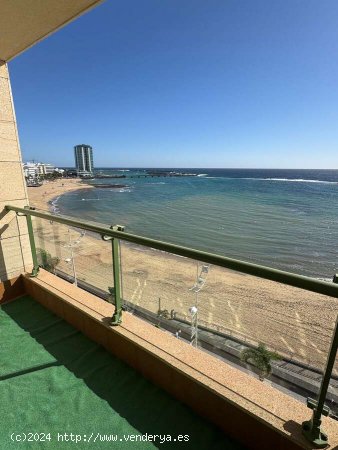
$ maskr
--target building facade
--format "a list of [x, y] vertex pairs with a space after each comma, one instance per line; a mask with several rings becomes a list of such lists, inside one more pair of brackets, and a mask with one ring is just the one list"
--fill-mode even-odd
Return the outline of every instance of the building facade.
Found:
[[78, 175], [92, 175], [93, 169], [94, 169], [93, 162], [93, 151], [91, 146], [83, 144], [75, 145], [74, 149], [75, 165]]
[[64, 172], [64, 170], [58, 168], [51, 164], [30, 162], [27, 162], [22, 164], [25, 178], [43, 178], [47, 175], [51, 174], [58, 173], [62, 175]]
[[39, 165], [38, 163], [39, 170], [42, 175], [52, 174], [53, 173], [58, 170], [54, 165], [41, 163]]
[[38, 165], [34, 163], [26, 162], [28, 163], [23, 163], [23, 170], [25, 178], [37, 178], [39, 174], [40, 174]]

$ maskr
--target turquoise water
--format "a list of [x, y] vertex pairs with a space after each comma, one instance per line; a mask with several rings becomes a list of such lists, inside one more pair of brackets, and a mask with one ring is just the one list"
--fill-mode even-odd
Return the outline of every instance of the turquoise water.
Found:
[[[116, 223], [125, 225], [128, 232], [163, 240], [293, 272], [321, 278], [331, 278], [337, 269], [338, 215], [338, 171], [291, 170], [189, 169], [190, 173], [196, 173], [201, 176], [174, 178], [130, 178], [142, 172], [133, 170], [124, 172], [126, 179], [94, 180], [101, 183], [127, 184], [126, 188], [115, 189], [99, 188], [68, 193], [58, 199], [55, 203], [61, 213], [109, 224]], [[102, 172], [109, 174], [110, 170], [106, 169]]]

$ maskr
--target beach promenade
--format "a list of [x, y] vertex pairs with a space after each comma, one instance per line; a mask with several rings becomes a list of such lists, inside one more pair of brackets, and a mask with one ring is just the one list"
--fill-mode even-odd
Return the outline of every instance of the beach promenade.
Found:
[[[156, 314], [160, 309], [185, 320], [190, 320], [189, 308], [194, 305], [198, 307], [199, 323], [253, 344], [262, 342], [285, 357], [319, 369], [323, 371], [335, 323], [338, 306], [338, 300], [318, 294], [214, 266], [208, 267], [195, 261], [147, 248], [144, 248], [121, 242], [122, 291], [123, 298]], [[64, 225], [53, 223], [35, 218], [34, 225], [37, 235], [36, 240], [37, 247], [44, 248], [60, 259], [57, 268], [73, 276], [73, 270], [70, 258], [73, 250], [77, 278], [106, 291], [113, 283], [111, 245], [100, 238], [89, 234], [82, 236], [80, 230], [70, 230]], [[79, 189], [93, 189], [77, 180], [70, 179], [51, 182], [40, 187], [28, 188], [30, 205], [45, 210], [49, 210], [51, 200], [64, 193]], [[338, 375], [338, 363], [334, 371]]]

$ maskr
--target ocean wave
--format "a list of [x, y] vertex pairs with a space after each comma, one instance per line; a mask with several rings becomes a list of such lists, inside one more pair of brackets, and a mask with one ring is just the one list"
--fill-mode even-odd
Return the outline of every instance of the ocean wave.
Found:
[[56, 206], [58, 202], [58, 201], [60, 198], [60, 196], [57, 197], [51, 201], [51, 205]]
[[58, 196], [50, 202], [51, 207], [50, 208], [51, 212], [56, 215], [58, 215], [60, 214], [60, 210], [58, 206], [57, 205], [58, 201], [60, 198], [60, 196]]
[[302, 178], [297, 179], [279, 178], [258, 178], [250, 177], [246, 177], [240, 179], [244, 179], [250, 180], [269, 181], [288, 182], [292, 182], [311, 183], [330, 184], [338, 184], [338, 182], [334, 181], [317, 180], [307, 179], [300, 179]]
[[208, 174], [198, 174], [197, 177], [207, 177]]
[[127, 169], [118, 169], [115, 171], [124, 172], [128, 172], [131, 170]]

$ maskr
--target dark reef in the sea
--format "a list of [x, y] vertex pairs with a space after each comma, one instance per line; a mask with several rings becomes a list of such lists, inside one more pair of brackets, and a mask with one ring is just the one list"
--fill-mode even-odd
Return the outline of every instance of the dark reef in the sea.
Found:
[[195, 173], [190, 173], [170, 171], [152, 170], [146, 170], [146, 174], [124, 175], [114, 175], [116, 174], [111, 175], [105, 174], [96, 174], [94, 178], [97, 179], [107, 179], [120, 178], [118, 179], [125, 178], [143, 178], [166, 177], [194, 177], [198, 175]]
[[91, 186], [94, 186], [96, 188], [123, 188], [127, 187], [127, 185], [121, 184], [97, 184], [91, 183]]
[[193, 173], [177, 172], [173, 171], [169, 171], [151, 170], [146, 170], [147, 174], [149, 174], [145, 176], [158, 177], [182, 177], [193, 176], [197, 176], [197, 174]]
[[97, 179], [101, 179], [118, 178], [126, 178], [126, 175], [116, 175], [100, 174], [96, 174], [95, 177]]

